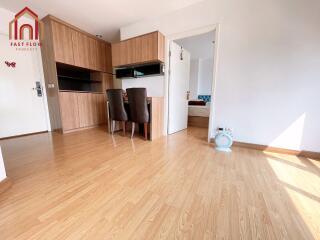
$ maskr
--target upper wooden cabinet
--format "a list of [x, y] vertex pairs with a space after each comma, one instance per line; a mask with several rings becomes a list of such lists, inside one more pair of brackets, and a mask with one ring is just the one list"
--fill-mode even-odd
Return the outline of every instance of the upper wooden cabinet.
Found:
[[111, 54], [111, 44], [100, 39], [77, 28], [54, 17], [49, 15], [43, 19], [45, 30], [46, 51], [48, 51], [52, 45], [51, 51], [53, 51], [54, 61], [71, 65], [98, 71], [112, 73]]
[[79, 67], [88, 68], [90, 69], [90, 64], [89, 60], [90, 56], [89, 37], [77, 31], [72, 30], [72, 37], [73, 49], [74, 61], [74, 65]]
[[101, 71], [103, 67], [101, 65], [101, 60], [99, 50], [99, 45], [100, 45], [98, 41], [92, 38], [89, 38], [89, 51], [91, 55], [91, 57], [89, 57], [89, 69], [97, 70]]
[[56, 61], [62, 63], [69, 64], [73, 65], [74, 63], [73, 49], [72, 40], [72, 30], [66, 26], [57, 22], [53, 21], [51, 23], [53, 39], [54, 56]]
[[106, 56], [110, 56], [105, 58], [106, 62], [104, 72], [111, 73], [112, 73], [112, 55], [111, 44], [109, 43], [107, 43], [105, 44], [106, 48]]
[[157, 31], [123, 41], [113, 44], [112, 45], [112, 63], [113, 67], [117, 67], [121, 66], [137, 64], [157, 61], [164, 62], [164, 37], [161, 33]]

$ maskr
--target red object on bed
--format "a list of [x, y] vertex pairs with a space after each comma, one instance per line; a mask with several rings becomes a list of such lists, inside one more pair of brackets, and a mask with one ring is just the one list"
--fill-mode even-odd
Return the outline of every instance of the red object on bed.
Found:
[[206, 104], [204, 101], [200, 100], [199, 101], [195, 100], [192, 100], [188, 102], [188, 105], [199, 106], [205, 106]]

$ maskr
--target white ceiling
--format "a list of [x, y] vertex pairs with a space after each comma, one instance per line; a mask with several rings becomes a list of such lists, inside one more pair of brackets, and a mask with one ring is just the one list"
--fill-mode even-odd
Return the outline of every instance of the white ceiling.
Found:
[[98, 34], [102, 35], [105, 40], [114, 41], [119, 40], [119, 31], [120, 27], [139, 21], [157, 16], [163, 15], [176, 10], [183, 8], [201, 1], [203, 0], [128, 0], [58, 0], [0, 0], [0, 7], [16, 12], [27, 6], [37, 13], [41, 18], [49, 14], [59, 18], [88, 32], [95, 35]]
[[215, 40], [215, 31], [212, 31], [207, 33], [194, 36], [186, 38], [175, 40], [176, 43], [181, 46], [188, 51], [191, 55], [191, 59], [211, 59], [213, 58], [214, 50], [214, 45], [213, 41]]

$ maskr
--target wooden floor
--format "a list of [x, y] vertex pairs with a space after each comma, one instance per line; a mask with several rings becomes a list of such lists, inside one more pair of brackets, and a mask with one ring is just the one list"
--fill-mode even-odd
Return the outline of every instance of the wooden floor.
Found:
[[249, 149], [235, 148], [231, 154], [216, 152], [206, 141], [206, 129], [191, 129], [151, 142], [136, 137], [133, 141], [119, 134], [113, 138], [102, 129], [93, 129], [65, 135], [55, 134], [43, 134], [0, 141], [2, 147], [8, 174], [13, 181], [12, 188], [0, 196], [0, 239], [64, 239], [196, 239], [320, 239], [320, 162], [312, 160], [277, 154], [268, 154]]

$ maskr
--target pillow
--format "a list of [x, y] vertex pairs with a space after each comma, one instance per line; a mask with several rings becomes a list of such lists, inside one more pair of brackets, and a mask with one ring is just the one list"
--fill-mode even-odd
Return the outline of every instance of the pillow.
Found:
[[205, 101], [206, 102], [211, 102], [211, 95], [198, 95], [198, 99], [201, 100]]

